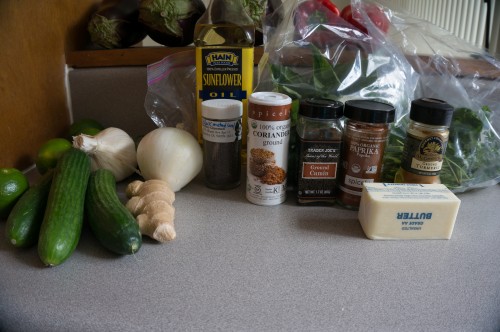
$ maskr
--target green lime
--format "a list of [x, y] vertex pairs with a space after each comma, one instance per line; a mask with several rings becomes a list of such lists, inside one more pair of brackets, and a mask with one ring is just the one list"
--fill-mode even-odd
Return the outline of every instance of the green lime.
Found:
[[68, 140], [63, 138], [55, 138], [49, 140], [42, 145], [38, 151], [36, 162], [36, 168], [41, 174], [45, 174], [49, 169], [53, 169], [56, 165], [58, 160], [61, 155], [72, 147], [72, 143]]
[[13, 168], [0, 168], [0, 219], [6, 219], [16, 202], [29, 187], [29, 183], [27, 178], [22, 172], [17, 169]]
[[92, 119], [84, 119], [76, 121], [74, 123], [70, 125], [68, 136], [71, 138], [74, 136], [79, 136], [77, 135], [84, 134], [94, 136], [99, 132], [105, 128], [104, 126], [97, 121]]

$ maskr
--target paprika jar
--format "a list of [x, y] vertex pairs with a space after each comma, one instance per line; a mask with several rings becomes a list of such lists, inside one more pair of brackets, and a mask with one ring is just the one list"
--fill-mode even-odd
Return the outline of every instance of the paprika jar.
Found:
[[394, 121], [395, 115], [395, 110], [393, 106], [389, 104], [371, 100], [352, 100], [346, 101], [344, 109], [345, 122], [341, 152], [341, 166], [339, 171], [338, 186], [338, 195], [337, 202], [347, 208], [358, 209], [364, 182], [379, 182], [381, 177], [383, 157], [389, 133], [390, 124]]
[[299, 143], [297, 194], [297, 203], [303, 205], [330, 205], [335, 203], [336, 183], [342, 136], [342, 128], [341, 119], [343, 115], [343, 102], [318, 98], [309, 98], [300, 101], [299, 113], [296, 127]]
[[398, 183], [417, 183], [426, 184], [441, 183], [439, 175], [442, 166], [448, 140], [449, 136], [449, 127], [451, 123], [454, 111], [454, 108], [443, 100], [428, 98], [423, 98], [412, 101], [411, 108], [409, 116], [410, 120], [408, 127], [401, 160], [401, 166], [396, 173], [394, 181]]

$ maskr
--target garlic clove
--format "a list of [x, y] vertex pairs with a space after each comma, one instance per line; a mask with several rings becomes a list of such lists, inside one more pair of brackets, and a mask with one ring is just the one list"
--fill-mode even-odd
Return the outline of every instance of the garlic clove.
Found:
[[91, 161], [92, 171], [101, 168], [110, 170], [115, 177], [116, 181], [120, 181], [138, 171], [137, 168], [137, 162], [135, 142], [126, 132], [118, 128], [110, 127], [101, 131], [94, 136], [83, 134], [73, 137], [73, 146], [85, 152], [91, 157]]

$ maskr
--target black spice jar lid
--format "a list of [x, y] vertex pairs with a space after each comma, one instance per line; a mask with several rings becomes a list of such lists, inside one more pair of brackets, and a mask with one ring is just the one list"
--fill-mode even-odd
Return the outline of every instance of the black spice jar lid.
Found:
[[329, 99], [319, 98], [308, 98], [300, 101], [299, 114], [308, 117], [312, 118], [325, 119], [337, 119], [342, 117], [344, 113], [344, 105], [342, 102]]
[[369, 123], [393, 123], [395, 116], [395, 110], [393, 106], [387, 103], [371, 100], [350, 100], [345, 102], [344, 114], [347, 118], [358, 121]]
[[410, 119], [419, 122], [429, 125], [444, 126], [450, 126], [452, 120], [454, 109], [451, 105], [442, 100], [430, 98], [423, 98], [412, 101], [411, 106], [410, 115]]

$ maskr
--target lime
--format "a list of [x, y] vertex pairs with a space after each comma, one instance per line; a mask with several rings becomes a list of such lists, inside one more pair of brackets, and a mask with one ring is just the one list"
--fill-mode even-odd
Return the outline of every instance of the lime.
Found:
[[58, 160], [61, 155], [72, 147], [72, 143], [68, 140], [63, 138], [55, 138], [49, 140], [42, 145], [38, 151], [36, 162], [36, 168], [41, 174], [45, 174], [49, 169], [55, 168]]
[[84, 119], [76, 121], [70, 126], [69, 130], [68, 135], [71, 139], [74, 136], [79, 136], [77, 135], [84, 134], [94, 136], [99, 132], [105, 128], [104, 126], [97, 121], [92, 119]]
[[29, 187], [29, 183], [27, 178], [22, 172], [15, 168], [0, 168], [0, 219], [6, 219], [16, 202]]

